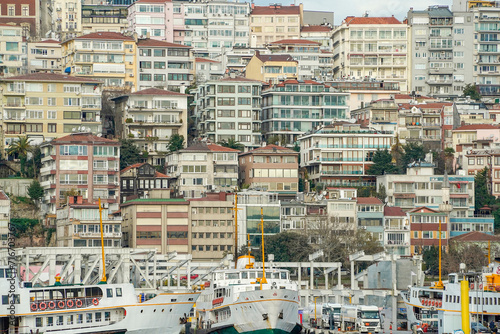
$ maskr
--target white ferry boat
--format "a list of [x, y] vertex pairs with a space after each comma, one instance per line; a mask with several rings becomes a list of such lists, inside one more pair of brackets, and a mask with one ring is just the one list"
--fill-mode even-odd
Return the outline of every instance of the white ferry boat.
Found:
[[205, 288], [196, 304], [196, 309], [199, 315], [197, 333], [280, 333], [299, 333], [302, 328], [299, 322], [298, 310], [299, 306], [299, 297], [297, 283], [291, 281], [289, 271], [281, 269], [265, 268], [265, 276], [267, 283], [261, 284], [264, 270], [252, 268], [255, 261], [254, 256], [246, 255], [238, 258], [237, 268], [215, 271], [209, 281], [205, 282]]
[[[0, 305], [0, 333], [18, 334], [45, 333], [71, 334], [96, 333], [106, 334], [131, 333], [179, 333], [200, 293], [164, 293], [159, 290], [151, 294], [145, 294], [150, 298], [141, 302], [132, 284], [63, 285], [58, 282], [53, 286], [37, 287], [31, 287], [31, 282], [20, 282], [7, 267], [0, 267], [0, 290], [2, 297], [2, 305]], [[15, 290], [9, 293], [10, 288]]]
[[406, 291], [402, 293], [402, 297], [407, 309], [408, 322], [411, 323], [427, 324], [431, 327], [438, 328], [439, 333], [452, 333], [456, 330], [462, 329], [461, 314], [461, 305], [460, 301], [461, 297], [460, 282], [464, 279], [468, 281], [469, 287], [469, 313], [471, 318], [470, 322], [481, 322], [500, 321], [500, 262], [489, 264], [488, 268], [481, 273], [467, 272], [450, 274], [447, 281], [443, 282], [444, 288], [440, 289], [435, 285], [428, 287], [422, 287], [412, 286]]

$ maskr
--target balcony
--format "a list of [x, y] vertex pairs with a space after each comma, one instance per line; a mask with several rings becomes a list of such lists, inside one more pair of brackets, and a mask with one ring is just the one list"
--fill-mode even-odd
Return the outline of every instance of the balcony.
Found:
[[439, 135], [425, 135], [421, 136], [421, 139], [426, 140], [440, 140], [441, 138], [441, 136]]
[[435, 123], [423, 122], [422, 125], [424, 127], [436, 127], [440, 128], [442, 125], [439, 123]]
[[[84, 238], [89, 238], [101, 237], [101, 233], [99, 232], [80, 232], [76, 234], [76, 236]], [[122, 234], [121, 232], [109, 232], [107, 233], [103, 233], [103, 237], [106, 238], [121, 238]]]
[[447, 85], [451, 85], [453, 82], [454, 81], [450, 79], [448, 80], [427, 80], [427, 83], [431, 85], [442, 85], [446, 84]]
[[349, 171], [335, 170], [332, 170], [328, 171], [321, 171], [321, 174], [324, 175], [363, 175], [363, 171]]
[[125, 123], [130, 127], [131, 126], [135, 127], [148, 126], [182, 126], [183, 122], [170, 122], [150, 121], [134, 121], [130, 122], [131, 121]]

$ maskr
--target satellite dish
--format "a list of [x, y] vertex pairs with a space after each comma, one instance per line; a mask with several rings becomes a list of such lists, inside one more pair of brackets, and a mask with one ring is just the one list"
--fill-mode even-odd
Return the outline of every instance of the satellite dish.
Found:
[[101, 137], [103, 135], [100, 133], [96, 135], [99, 137]]
[[76, 128], [72, 128], [73, 133], [75, 130], [76, 132]]
[[328, 191], [323, 191], [322, 194], [326, 196], [327, 192]]

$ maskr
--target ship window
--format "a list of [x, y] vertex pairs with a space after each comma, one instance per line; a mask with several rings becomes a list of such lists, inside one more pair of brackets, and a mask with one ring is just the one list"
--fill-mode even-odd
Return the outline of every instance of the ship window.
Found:
[[106, 321], [110, 321], [110, 312], [104, 312], [105, 318], [104, 320]]
[[281, 279], [286, 279], [287, 277], [286, 278], [287, 274], [286, 272], [281, 272]]
[[472, 297], [469, 297], [469, 304], [472, 304]]
[[457, 301], [455, 302], [460, 303], [460, 296], [457, 296]]
[[122, 295], [122, 288], [116, 288], [116, 295], [117, 297], [121, 297]]
[[36, 327], [43, 327], [43, 318], [41, 317], [36, 317], [35, 319], [36, 323]]
[[280, 272], [275, 272], [277, 273], [273, 273], [273, 278], [275, 279], [279, 279], [280, 278], [279, 273]]
[[95, 321], [97, 322], [101, 322], [102, 316], [103, 315], [99, 312], [97, 313], [95, 313]]
[[474, 297], [474, 304], [477, 304], [477, 297]]
[[63, 316], [58, 316], [57, 319], [56, 325], [58, 326], [62, 326], [63, 324]]
[[255, 272], [249, 272], [249, 278], [251, 279], [255, 279], [256, 277]]
[[9, 304], [8, 299], [9, 296], [7, 295], [2, 295], [2, 305], [7, 305]]
[[85, 291], [86, 297], [90, 298], [91, 297], [102, 297], [102, 290], [98, 287], [93, 287], [91, 288], [85, 288]]
[[83, 314], [77, 314], [76, 317], [76, 323], [79, 324], [83, 323]]
[[239, 279], [239, 274], [237, 273], [226, 273], [226, 279]]
[[488, 305], [488, 298], [485, 298], [485, 305]]
[[108, 298], [112, 298], [113, 296], [113, 290], [110, 288], [108, 288], [107, 291], [107, 296]]
[[87, 323], [91, 323], [92, 321], [92, 313], [86, 313], [86, 321]]
[[246, 272], [242, 272], [241, 275], [242, 279], [248, 279], [248, 273]]
[[4, 278], [4, 269], [0, 269], [0, 278]]
[[53, 326], [53, 317], [47, 317], [47, 326]]
[[67, 325], [72, 325], [73, 323], [73, 315], [68, 315], [67, 318]]

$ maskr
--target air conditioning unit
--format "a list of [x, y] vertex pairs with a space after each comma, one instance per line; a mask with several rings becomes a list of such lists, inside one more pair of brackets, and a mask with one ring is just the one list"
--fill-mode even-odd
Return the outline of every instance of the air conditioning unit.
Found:
[[103, 208], [109, 208], [109, 203], [105, 202], [104, 204], [103, 202]]

